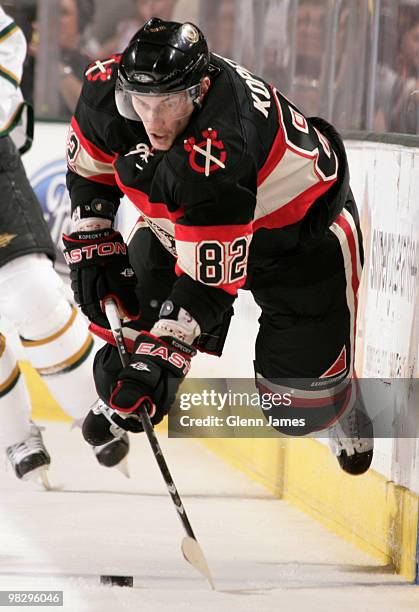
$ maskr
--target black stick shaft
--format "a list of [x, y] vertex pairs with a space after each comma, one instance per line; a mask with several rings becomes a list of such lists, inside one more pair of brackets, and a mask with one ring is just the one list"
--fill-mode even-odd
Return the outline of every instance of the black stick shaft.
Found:
[[143, 404], [140, 414], [144, 430], [147, 436], [162, 475], [167, 487], [169, 493], [178, 513], [179, 517], [188, 536], [196, 540], [193, 530], [191, 526], [182, 502], [166, 462], [152, 424], [147, 409], [148, 402]]

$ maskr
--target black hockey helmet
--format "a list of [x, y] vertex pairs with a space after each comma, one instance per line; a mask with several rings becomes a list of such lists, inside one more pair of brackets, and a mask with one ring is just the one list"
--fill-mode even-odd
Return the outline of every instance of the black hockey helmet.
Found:
[[120, 61], [116, 89], [116, 101], [118, 110], [122, 116], [130, 119], [141, 120], [132, 105], [131, 99], [132, 95], [149, 96], [161, 96], [186, 93], [194, 105], [199, 104], [200, 86], [201, 79], [207, 74], [209, 67], [209, 53], [206, 39], [198, 27], [189, 22], [183, 23], [164, 21], [153, 17], [133, 36]]

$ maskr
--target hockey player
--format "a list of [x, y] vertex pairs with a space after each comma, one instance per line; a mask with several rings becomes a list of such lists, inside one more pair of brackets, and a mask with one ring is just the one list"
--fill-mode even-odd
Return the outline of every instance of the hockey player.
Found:
[[[19, 153], [29, 148], [32, 128], [31, 108], [24, 102], [19, 86], [26, 49], [26, 42], [22, 32], [0, 6], [0, 313], [13, 323], [20, 335], [29, 360], [46, 382], [51, 392], [66, 412], [80, 422], [97, 399], [92, 378], [93, 347], [94, 342], [81, 315], [66, 299], [63, 283], [53, 268], [54, 247], [38, 202], [26, 176]], [[13, 351], [4, 335], [0, 334], [0, 445], [7, 448], [7, 455], [18, 477], [27, 478], [47, 468], [51, 459], [44, 445], [39, 427], [30, 421], [31, 406], [27, 390]], [[118, 462], [127, 451], [126, 438], [104, 448], [95, 449], [99, 462], [107, 464]]]
[[[150, 402], [152, 422], [158, 423], [169, 410], [178, 387], [187, 372], [196, 347], [220, 355], [238, 288], [250, 290], [262, 311], [255, 351], [255, 369], [258, 388], [272, 393], [293, 387], [293, 406], [280, 414], [305, 418], [306, 426], [300, 430], [278, 427], [283, 434], [305, 434], [330, 427], [331, 440], [341, 467], [352, 475], [366, 472], [373, 455], [372, 427], [352, 383], [357, 295], [362, 262], [362, 245], [356, 206], [350, 189], [346, 156], [342, 141], [333, 127], [320, 118], [307, 118], [274, 87], [231, 60], [209, 53], [203, 34], [193, 24], [168, 22], [153, 18], [138, 31], [123, 54], [92, 63], [86, 71], [83, 89], [69, 132], [67, 181], [72, 203], [73, 233], [63, 237], [75, 298], [92, 324], [91, 329], [110, 341], [95, 357], [95, 380], [100, 397], [110, 408], [106, 416], [135, 429], [139, 421], [132, 418], [146, 399]], [[124, 319], [126, 343], [132, 352], [129, 366], [122, 370], [103, 311], [103, 301], [113, 296]], [[130, 272], [126, 246], [112, 225], [122, 192], [137, 206], [142, 216], [129, 243], [129, 259], [137, 279]], [[91, 414], [85, 431], [87, 439], [96, 444], [104, 420]]]

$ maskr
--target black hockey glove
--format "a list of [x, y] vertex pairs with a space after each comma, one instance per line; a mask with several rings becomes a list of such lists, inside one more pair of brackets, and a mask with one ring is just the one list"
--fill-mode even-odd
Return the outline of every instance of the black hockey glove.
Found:
[[140, 408], [146, 400], [150, 403], [149, 415], [153, 424], [159, 423], [168, 412], [175, 399], [176, 394], [180, 385], [190, 368], [190, 360], [196, 353], [195, 349], [171, 337], [160, 338], [149, 333], [143, 331], [135, 342], [134, 349], [129, 365], [120, 372], [117, 382], [110, 399], [110, 405], [117, 413], [126, 418], [127, 424], [131, 419], [130, 417], [138, 415]]
[[117, 304], [121, 318], [137, 319], [139, 315], [139, 304], [135, 293], [136, 277], [130, 265], [127, 253], [127, 248], [120, 233], [112, 229], [103, 229], [99, 230], [75, 232], [62, 237], [65, 248], [64, 255], [70, 269], [71, 286], [76, 302], [90, 321], [100, 326], [109, 328], [109, 324], [102, 308], [102, 304], [106, 298], [112, 298]]

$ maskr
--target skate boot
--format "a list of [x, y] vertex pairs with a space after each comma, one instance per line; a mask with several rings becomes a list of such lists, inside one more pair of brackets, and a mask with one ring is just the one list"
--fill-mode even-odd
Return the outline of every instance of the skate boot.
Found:
[[31, 421], [30, 434], [26, 439], [16, 444], [7, 447], [6, 452], [8, 458], [18, 478], [23, 480], [36, 479], [39, 475], [42, 481], [47, 478], [45, 473], [50, 463], [50, 457], [44, 445], [41, 433], [41, 428]]
[[[127, 433], [122, 429], [114, 425], [105, 427], [105, 431], [102, 431], [103, 425], [100, 418], [101, 427], [96, 431], [97, 426], [95, 416], [106, 415], [108, 407], [102, 400], [98, 399], [92, 407], [91, 410], [81, 426], [85, 440], [92, 444], [94, 454], [99, 464], [107, 468], [115, 467], [123, 474], [129, 478], [129, 474], [127, 457], [129, 450], [129, 439]], [[93, 440], [100, 441], [102, 437], [106, 442], [103, 444], [94, 445]], [[86, 438], [86, 422], [88, 422], [87, 428], [88, 434]]]
[[329, 428], [329, 445], [331, 450], [337, 458], [340, 466], [344, 471], [352, 475], [359, 475], [365, 473], [369, 468], [372, 462], [374, 441], [373, 436], [373, 426], [370, 419], [364, 410], [359, 408], [358, 402], [356, 402], [354, 408], [346, 415], [344, 414], [334, 425]]
[[123, 461], [129, 452], [129, 439], [127, 434], [125, 434], [120, 438], [115, 438], [109, 442], [100, 446], [94, 446], [93, 449], [94, 453], [99, 464], [108, 467], [115, 467]]

